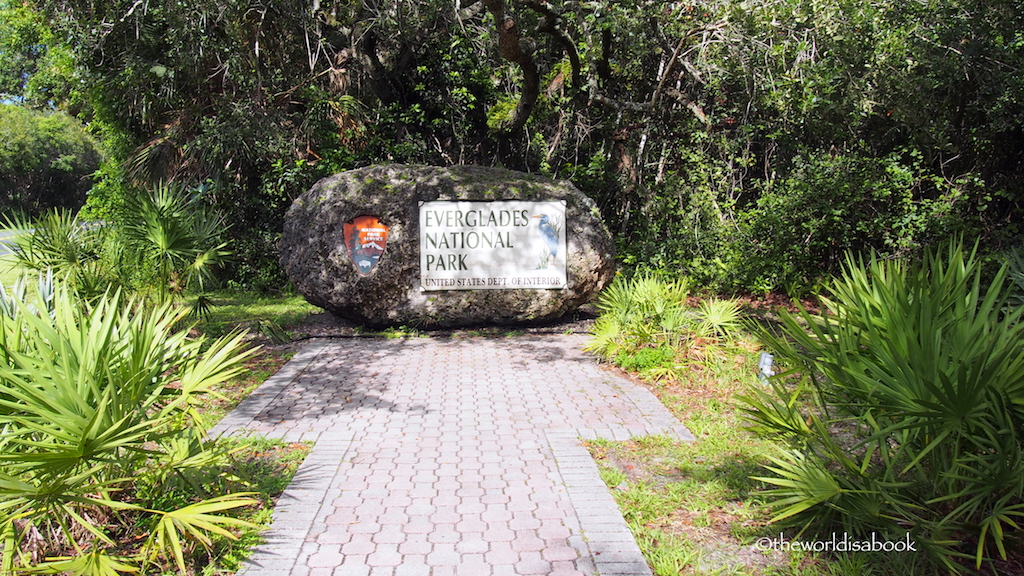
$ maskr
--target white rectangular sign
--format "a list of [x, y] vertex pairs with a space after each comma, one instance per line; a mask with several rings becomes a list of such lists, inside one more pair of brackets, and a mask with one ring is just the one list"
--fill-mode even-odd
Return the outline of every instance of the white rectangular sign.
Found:
[[433, 201], [421, 203], [419, 212], [421, 285], [424, 290], [526, 289], [561, 289], [567, 286], [566, 266], [565, 201], [480, 201]]

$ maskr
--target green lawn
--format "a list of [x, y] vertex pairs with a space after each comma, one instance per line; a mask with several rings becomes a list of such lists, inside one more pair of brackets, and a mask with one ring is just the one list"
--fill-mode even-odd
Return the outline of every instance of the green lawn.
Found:
[[[236, 292], [223, 291], [214, 293], [209, 297], [213, 305], [210, 310], [210, 314], [198, 324], [197, 329], [210, 336], [220, 336], [237, 329], [246, 329], [256, 332], [277, 329], [285, 330], [289, 327], [300, 322], [311, 314], [322, 311], [321, 309], [306, 302], [302, 296], [295, 295], [273, 296]], [[191, 297], [189, 303], [193, 303], [195, 298]]]
[[755, 384], [756, 344], [741, 339], [714, 358], [690, 365], [678, 379], [644, 380], [646, 386], [691, 430], [697, 441], [690, 443], [654, 436], [625, 442], [593, 441], [587, 444], [656, 576], [697, 575], [811, 575], [828, 574], [815, 557], [779, 553], [763, 553], [752, 546], [759, 538], [772, 532], [767, 523], [769, 516], [758, 495], [761, 483], [750, 478], [764, 473], [760, 466], [776, 446], [744, 430], [744, 423], [731, 401], [734, 395]]

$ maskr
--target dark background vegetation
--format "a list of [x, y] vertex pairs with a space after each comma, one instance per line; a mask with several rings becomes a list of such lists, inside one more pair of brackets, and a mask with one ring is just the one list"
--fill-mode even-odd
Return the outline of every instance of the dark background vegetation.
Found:
[[7, 109], [2, 118], [27, 124], [61, 124], [69, 113], [82, 121], [105, 152], [94, 181], [71, 175], [99, 158], [69, 126], [63, 134], [61, 162], [39, 160], [36, 167], [9, 167], [26, 157], [6, 141], [0, 144], [5, 208], [79, 204], [82, 192], [70, 180], [92, 188], [85, 209], [92, 218], [114, 218], [138, 188], [169, 179], [193, 188], [232, 225], [237, 257], [226, 277], [237, 287], [268, 289], [283, 286], [273, 247], [289, 202], [318, 178], [333, 172], [379, 162], [497, 165], [571, 180], [597, 201], [628, 266], [671, 270], [720, 291], [806, 293], [837, 267], [844, 251], [876, 249], [884, 255], [906, 255], [955, 234], [976, 238], [991, 252], [1018, 243], [1024, 175], [1024, 26], [1021, 1], [710, 1], [706, 2], [493, 0], [392, 2], [217, 0], [199, 3], [158, 0], [0, 0], [0, 93], [33, 116]]

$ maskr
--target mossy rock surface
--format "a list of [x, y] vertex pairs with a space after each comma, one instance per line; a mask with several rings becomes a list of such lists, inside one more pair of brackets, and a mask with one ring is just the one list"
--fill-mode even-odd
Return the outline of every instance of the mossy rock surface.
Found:
[[[308, 301], [341, 317], [373, 327], [408, 325], [424, 328], [440, 328], [493, 324], [537, 324], [556, 320], [592, 300], [614, 275], [613, 243], [593, 201], [568, 182], [495, 168], [461, 166], [449, 168], [401, 165], [378, 165], [337, 174], [323, 179], [294, 201], [287, 215], [279, 248], [283, 268]], [[566, 270], [567, 286], [563, 289], [529, 289], [424, 291], [420, 285], [419, 203], [438, 200], [492, 201], [496, 200], [565, 201]], [[347, 252], [343, 225], [364, 214], [374, 216], [389, 228], [386, 249], [374, 268], [366, 275], [360, 274]]]

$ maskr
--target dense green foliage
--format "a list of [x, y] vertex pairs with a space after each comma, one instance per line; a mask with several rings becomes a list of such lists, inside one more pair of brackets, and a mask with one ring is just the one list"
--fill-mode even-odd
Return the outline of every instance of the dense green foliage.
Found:
[[77, 120], [63, 113], [35, 113], [16, 105], [0, 104], [0, 213], [14, 213], [37, 214], [47, 208], [63, 208], [77, 210], [85, 204], [86, 196], [92, 184], [91, 175], [100, 165], [101, 155], [98, 145]]
[[208, 201], [237, 225], [239, 261], [230, 273], [243, 284], [266, 287], [279, 283], [272, 247], [288, 202], [322, 174], [381, 161], [496, 164], [571, 179], [597, 201], [629, 265], [680, 269], [700, 283], [728, 289], [805, 291], [838, 267], [846, 250], [874, 249], [888, 255], [910, 254], [954, 232], [982, 238], [985, 248], [1014, 244], [1020, 226], [1024, 101], [1024, 18], [1020, 1], [897, 2], [718, 0], [696, 4], [637, 1], [614, 3], [481, 0], [459, 3], [402, 0], [386, 5], [334, 1], [303, 5], [278, 1], [222, 0], [211, 2], [38, 0], [39, 21], [23, 5], [0, 38], [16, 39], [0, 63], [5, 78], [46, 78], [38, 59], [71, 50], [52, 41], [66, 37], [86, 87], [50, 100], [82, 114], [116, 151], [90, 204], [97, 215], [116, 210], [136, 181], [172, 180], [209, 187]]
[[200, 192], [161, 183], [153, 189], [136, 191], [126, 202], [128, 208], [118, 220], [102, 223], [87, 223], [68, 211], [52, 210], [35, 219], [12, 218], [7, 227], [11, 264], [22, 271], [53, 274], [80, 298], [91, 300], [116, 289], [158, 305], [174, 299], [180, 301], [187, 289], [198, 295], [192, 310], [201, 313], [208, 312], [208, 301], [203, 294], [214, 274], [232, 255], [225, 238], [228, 226], [202, 200]]
[[323, 71], [332, 69], [329, 55], [319, 53], [319, 38], [311, 38], [313, 53], [307, 53], [307, 36], [319, 24], [306, 7], [277, 1], [274, 6], [256, 6], [244, 1], [225, 4], [108, 2], [102, 3], [40, 3], [56, 36], [66, 37], [74, 46], [78, 64], [88, 73], [80, 114], [106, 139], [115, 161], [103, 167], [103, 180], [90, 198], [89, 215], [105, 219], [119, 219], [131, 210], [127, 203], [139, 187], [150, 188], [166, 180], [209, 191], [202, 201], [229, 214], [239, 240], [236, 247], [240, 257], [233, 275], [260, 282], [266, 287], [281, 284], [273, 250], [282, 215], [293, 197], [322, 175], [339, 165], [329, 158], [342, 153], [334, 117], [351, 100], [325, 91]]
[[[976, 565], [1007, 554], [1007, 549], [1019, 540], [1019, 521], [1024, 515], [1024, 361], [1024, 308], [1007, 308], [1012, 290], [1004, 267], [989, 284], [983, 280], [978, 256], [954, 245], [945, 250], [929, 250], [922, 261], [847, 259], [842, 275], [829, 286], [832, 295], [824, 302], [829, 314], [817, 317], [804, 311], [782, 314], [780, 336], [764, 331], [765, 340], [790, 370], [773, 378], [769, 390], [755, 390], [746, 404], [756, 430], [783, 437], [792, 447], [775, 458], [765, 482], [772, 484], [778, 519], [824, 534], [839, 527], [856, 536], [876, 532], [894, 539], [908, 533], [938, 566], [958, 571], [957, 557], [974, 557]], [[795, 388], [790, 378], [799, 375]]]
[[43, 109], [58, 103], [75, 113], [83, 103], [80, 92], [83, 87], [82, 71], [76, 67], [74, 52], [70, 45], [60, 41], [39, 11], [35, 10], [32, 4], [18, 0], [0, 0], [0, 101], [11, 99], [34, 108]]
[[639, 275], [629, 279], [619, 275], [599, 297], [598, 306], [601, 314], [594, 325], [592, 338], [584, 348], [608, 360], [613, 361], [625, 369], [635, 371], [655, 380], [666, 378], [682, 379], [692, 364], [713, 365], [721, 348], [731, 343], [731, 336], [740, 326], [739, 307], [735, 302], [715, 299], [705, 300], [695, 307], [688, 305], [689, 281], [684, 278], [672, 280], [652, 275]]
[[230, 473], [228, 451], [204, 438], [207, 429], [195, 410], [212, 387], [238, 373], [250, 352], [240, 352], [241, 337], [235, 335], [208, 342], [174, 329], [177, 318], [166, 306], [141, 312], [114, 293], [86, 307], [58, 285], [41, 280], [39, 291], [31, 301], [0, 292], [0, 474], [0, 573], [11, 574], [29, 569], [49, 573], [106, 574], [177, 569], [181, 573], [218, 538], [235, 538], [231, 530], [248, 525], [231, 511], [256, 502], [245, 493], [246, 485]]

